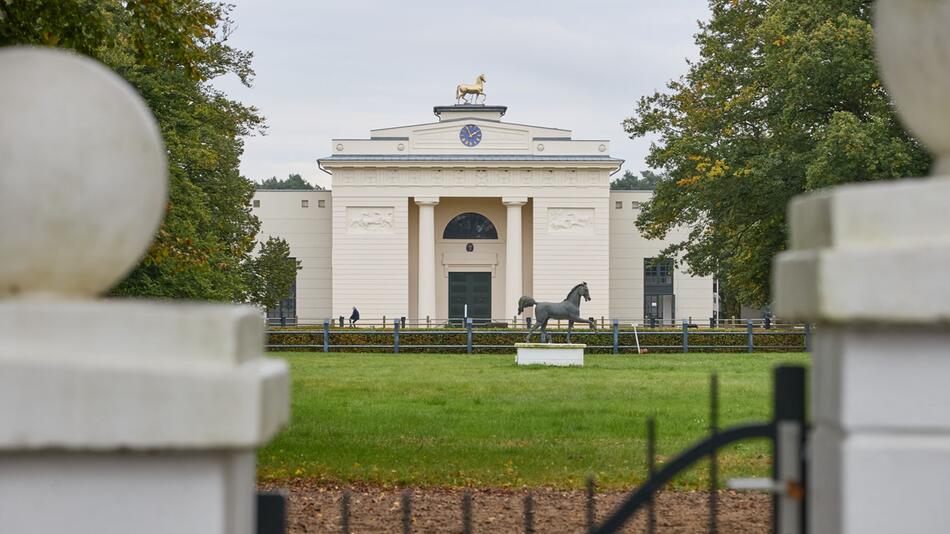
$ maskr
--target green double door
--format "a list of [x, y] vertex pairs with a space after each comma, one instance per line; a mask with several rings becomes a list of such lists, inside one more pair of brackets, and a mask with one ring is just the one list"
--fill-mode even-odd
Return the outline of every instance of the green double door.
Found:
[[449, 318], [453, 323], [460, 322], [464, 318], [467, 304], [467, 317], [472, 318], [475, 323], [480, 323], [488, 322], [491, 317], [491, 272], [449, 272], [448, 289], [448, 306]]

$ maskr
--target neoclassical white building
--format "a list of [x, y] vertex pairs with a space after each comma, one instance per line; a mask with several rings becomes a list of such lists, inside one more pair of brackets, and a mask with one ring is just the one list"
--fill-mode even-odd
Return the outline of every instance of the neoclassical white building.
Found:
[[274, 314], [308, 321], [349, 315], [355, 305], [364, 318], [405, 317], [411, 321], [443, 323], [446, 319], [464, 317], [509, 320], [516, 314], [518, 297], [529, 294], [539, 301], [561, 301], [576, 283], [587, 281], [593, 300], [582, 305], [583, 316], [640, 322], [652, 315], [664, 321], [708, 321], [717, 308], [713, 279], [689, 276], [680, 268], [652, 260], [667, 243], [643, 239], [634, 224], [641, 204], [650, 198], [650, 191], [611, 191], [608, 184], [623, 162], [610, 156], [608, 140], [574, 140], [570, 130], [503, 121], [507, 107], [466, 104], [433, 108], [437, 121], [372, 130], [366, 139], [333, 139], [330, 156], [317, 160], [321, 168], [332, 175], [331, 191], [258, 190], [252, 208], [262, 222], [261, 239], [276, 235], [287, 240], [294, 256], [302, 262], [293, 296]]

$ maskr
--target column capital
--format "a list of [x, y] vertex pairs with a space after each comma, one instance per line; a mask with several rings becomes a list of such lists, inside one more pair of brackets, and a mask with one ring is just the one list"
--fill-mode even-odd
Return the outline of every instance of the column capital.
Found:
[[415, 197], [414, 200], [415, 204], [422, 206], [433, 206], [437, 205], [440, 201], [440, 197]]
[[502, 203], [507, 206], [524, 206], [527, 202], [527, 197], [502, 197]]

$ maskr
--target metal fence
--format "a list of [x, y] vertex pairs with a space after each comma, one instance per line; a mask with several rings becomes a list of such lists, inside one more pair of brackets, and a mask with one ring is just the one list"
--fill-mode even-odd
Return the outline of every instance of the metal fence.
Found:
[[[355, 326], [351, 325], [349, 319], [343, 316], [333, 318], [279, 317], [264, 317], [267, 327], [320, 326], [327, 320], [333, 327], [346, 328], [391, 328], [393, 320], [398, 320], [402, 328], [441, 328], [464, 325], [467, 319], [471, 319], [476, 326], [491, 326], [497, 328], [525, 329], [532, 325], [532, 318], [515, 316], [506, 318], [475, 317], [435, 318], [428, 317], [414, 321], [405, 317], [395, 316], [385, 316], [359, 319]], [[752, 319], [734, 318], [696, 318], [666, 319], [635, 317], [613, 317], [587, 317], [593, 321], [602, 329], [608, 328], [615, 319], [624, 327], [664, 328], [679, 327], [684, 321], [692, 328], [744, 328], [750, 321], [755, 328], [773, 329], [786, 329], [803, 327], [802, 323], [785, 321], [769, 317]], [[549, 326], [567, 324], [562, 320], [550, 320]]]
[[[526, 329], [493, 327], [490, 323], [479, 325], [470, 317], [461, 327], [425, 328], [410, 328], [400, 319], [393, 320], [386, 328], [341, 328], [327, 319], [318, 328], [299, 325], [291, 327], [268, 327], [266, 347], [270, 350], [296, 350], [329, 352], [361, 350], [375, 352], [427, 352], [438, 351], [466, 353], [515, 352], [515, 343], [525, 341]], [[585, 328], [573, 330], [574, 341], [587, 344], [588, 352], [618, 354], [660, 352], [791, 352], [810, 351], [812, 328], [806, 324], [775, 324], [758, 326], [750, 320], [741, 328], [699, 328], [685, 321], [675, 328], [640, 328], [635, 325], [621, 327], [621, 320], [613, 319], [607, 329], [594, 330]], [[562, 341], [566, 340], [566, 330], [549, 326], [548, 339], [542, 339], [538, 333], [531, 340]]]

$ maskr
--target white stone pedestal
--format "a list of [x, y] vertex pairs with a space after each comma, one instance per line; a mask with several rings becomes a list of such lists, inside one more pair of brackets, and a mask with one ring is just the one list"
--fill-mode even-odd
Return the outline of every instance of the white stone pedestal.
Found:
[[250, 307], [203, 304], [176, 304], [113, 300], [107, 301], [0, 301], [0, 515], [3, 532], [94, 534], [114, 532], [197, 534], [253, 534], [255, 522], [255, 448], [269, 440], [289, 418], [289, 382], [286, 362], [262, 357], [263, 321], [258, 311]]
[[13, 48], [0, 49], [0, 118], [0, 192], [5, 204], [0, 213], [0, 532], [23, 534], [169, 534], [255, 534], [256, 524], [255, 449], [268, 441], [289, 418], [290, 379], [286, 362], [263, 357], [264, 327], [260, 310], [249, 306], [96, 298], [116, 284], [141, 261], [166, 211], [167, 166], [159, 129], [140, 96], [116, 74], [88, 58], [48, 48]]
[[791, 248], [776, 260], [774, 289], [776, 312], [781, 318], [816, 323], [813, 357], [812, 408], [814, 429], [810, 437], [808, 499], [811, 534], [880, 534], [900, 532], [945, 532], [950, 521], [950, 509], [945, 505], [950, 472], [950, 288], [945, 273], [950, 272], [950, 179], [934, 179], [847, 186], [798, 198], [790, 205]]
[[586, 344], [525, 343], [516, 343], [515, 346], [517, 350], [516, 363], [520, 365], [578, 366], [584, 366], [584, 351]]

